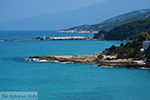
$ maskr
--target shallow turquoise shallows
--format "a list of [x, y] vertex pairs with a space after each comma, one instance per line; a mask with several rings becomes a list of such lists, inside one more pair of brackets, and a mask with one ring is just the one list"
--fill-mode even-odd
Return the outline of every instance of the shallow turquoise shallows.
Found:
[[[100, 52], [106, 48], [107, 48], [114, 44], [114, 45], [119, 46], [122, 41], [86, 41], [88, 40], [76, 41], [71, 40], [67, 41], [33, 41], [11, 42], [0, 42], [0, 91], [38, 91], [39, 100], [150, 100], [150, 70], [135, 69], [117, 68], [104, 68], [96, 67], [96, 64], [92, 63], [78, 64], [68, 64], [56, 62], [40, 63], [32, 62], [28, 62], [23, 59], [23, 57], [34, 56], [57, 55], [70, 55], [89, 54], [93, 54], [97, 52]], [[30, 31], [28, 34], [24, 33], [24, 38], [28, 38]], [[15, 39], [15, 37], [22, 38], [16, 34], [13, 38], [13, 34], [11, 38], [12, 39]], [[0, 38], [6, 39], [10, 35], [4, 36]], [[56, 34], [55, 32], [50, 34]]]

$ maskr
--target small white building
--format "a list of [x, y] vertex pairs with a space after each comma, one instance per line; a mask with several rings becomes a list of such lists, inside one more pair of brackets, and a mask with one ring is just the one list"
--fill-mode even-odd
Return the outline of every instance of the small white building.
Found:
[[42, 39], [45, 40], [46, 39], [45, 35], [42, 35]]
[[150, 45], [150, 41], [143, 41], [143, 48], [144, 50], [148, 49]]

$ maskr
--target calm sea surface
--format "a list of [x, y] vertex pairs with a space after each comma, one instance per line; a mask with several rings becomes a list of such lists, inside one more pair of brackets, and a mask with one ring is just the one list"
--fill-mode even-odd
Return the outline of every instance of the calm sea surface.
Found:
[[[56, 55], [70, 55], [89, 54], [93, 54], [97, 52], [100, 52], [114, 44], [114, 45], [118, 46], [122, 41], [103, 41], [71, 40], [66, 41], [31, 41], [9, 42], [0, 42], [0, 91], [38, 91], [39, 100], [150, 100], [150, 70], [135, 69], [117, 68], [103, 68], [95, 67], [95, 63], [75, 64], [68, 64], [55, 62], [41, 63], [28, 62], [23, 59], [23, 57], [33, 56]], [[49, 31], [0, 31], [0, 39], [23, 39], [32, 38], [40, 36], [44, 34], [47, 36], [87, 36], [92, 36], [92, 34], [84, 34], [56, 33], [52, 33]]]

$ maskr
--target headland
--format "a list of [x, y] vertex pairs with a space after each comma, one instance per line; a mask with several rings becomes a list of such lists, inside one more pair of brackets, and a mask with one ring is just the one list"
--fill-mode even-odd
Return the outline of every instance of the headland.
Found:
[[92, 62], [98, 64], [97, 66], [100, 67], [114, 67], [129, 68], [150, 68], [150, 63], [145, 60], [136, 60], [132, 58], [128, 59], [118, 59], [114, 56], [108, 56], [101, 53], [95, 53], [97, 54], [89, 55], [71, 55], [55, 56], [37, 56], [27, 57], [26, 59], [27, 61], [40, 62], [56, 61], [68, 63], [85, 63]]

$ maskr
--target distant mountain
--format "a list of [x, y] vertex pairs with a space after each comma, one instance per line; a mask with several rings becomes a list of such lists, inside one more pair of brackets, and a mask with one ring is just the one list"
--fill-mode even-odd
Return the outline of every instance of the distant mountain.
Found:
[[117, 16], [109, 19], [101, 23], [92, 25], [84, 25], [71, 28], [63, 30], [58, 31], [60, 32], [88, 32], [88, 31], [90, 32], [104, 30], [109, 30], [115, 27], [123, 24], [134, 20], [141, 19], [150, 18], [150, 9], [144, 9], [142, 10], [138, 10], [128, 13]]
[[112, 29], [108, 31], [104, 31], [104, 30], [99, 31], [99, 33], [94, 35], [94, 38], [98, 38], [100, 39], [102, 38], [108, 40], [132, 40], [136, 38], [137, 38], [138, 35], [142, 32], [146, 32], [150, 34], [150, 18], [145, 18], [147, 19], [141, 19], [133, 21], [130, 22], [119, 26]]
[[46, 14], [29, 18], [26, 18], [10, 22], [2, 24], [0, 24], [0, 30], [52, 30], [67, 29], [67, 28], [80, 25], [91, 24], [99, 23], [113, 17], [114, 16], [122, 14], [127, 12], [132, 11], [137, 9], [150, 8], [147, 0], [137, 0], [136, 2], [131, 0], [104, 0], [104, 2], [91, 6], [77, 9], [73, 10], [63, 11], [51, 14]]

